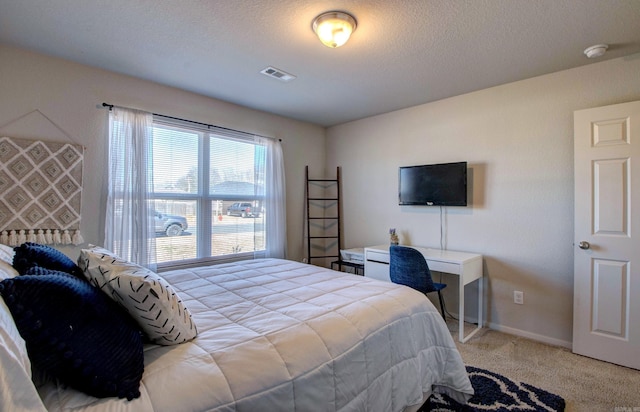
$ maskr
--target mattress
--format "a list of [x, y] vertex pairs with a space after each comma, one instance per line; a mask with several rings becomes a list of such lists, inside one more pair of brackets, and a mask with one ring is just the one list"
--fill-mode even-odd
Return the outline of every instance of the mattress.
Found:
[[174, 346], [145, 345], [145, 369], [141, 385], [141, 397], [131, 401], [119, 399], [97, 399], [50, 382], [38, 387], [40, 395], [48, 411], [252, 411], [402, 411], [434, 392], [445, 393], [463, 403], [474, 393], [461, 358], [441, 316], [424, 295], [407, 287], [292, 261], [272, 259], [257, 260], [166, 272], [161, 274], [175, 289], [191, 312], [198, 329], [198, 336], [192, 341]]

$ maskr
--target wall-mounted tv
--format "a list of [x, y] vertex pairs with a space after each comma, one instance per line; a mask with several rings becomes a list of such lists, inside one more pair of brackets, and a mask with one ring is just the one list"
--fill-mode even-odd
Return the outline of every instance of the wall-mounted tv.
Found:
[[414, 166], [399, 167], [399, 205], [455, 206], [467, 206], [467, 162], [457, 162], [453, 163], [433, 164]]

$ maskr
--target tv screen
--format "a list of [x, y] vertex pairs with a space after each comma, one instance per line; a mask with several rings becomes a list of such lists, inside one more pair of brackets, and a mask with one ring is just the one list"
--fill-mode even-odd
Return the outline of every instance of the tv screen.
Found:
[[467, 206], [467, 162], [450, 163], [399, 167], [399, 205], [453, 206]]

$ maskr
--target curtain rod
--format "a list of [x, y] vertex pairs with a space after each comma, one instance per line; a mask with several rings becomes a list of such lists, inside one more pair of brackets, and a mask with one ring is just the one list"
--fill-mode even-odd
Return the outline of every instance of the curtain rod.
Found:
[[[229, 131], [239, 133], [241, 133], [258, 136], [259, 137], [277, 140], [281, 142], [283, 139], [260, 135], [254, 133], [250, 133], [229, 128], [200, 122], [171, 116], [156, 113], [152, 113], [152, 115], [157, 116], [163, 117], [169, 119], [181, 121], [200, 125], [208, 128], [212, 128], [212, 127]], [[115, 107], [122, 107], [111, 104], [103, 102], [101, 107], [107, 107], [111, 111]]]

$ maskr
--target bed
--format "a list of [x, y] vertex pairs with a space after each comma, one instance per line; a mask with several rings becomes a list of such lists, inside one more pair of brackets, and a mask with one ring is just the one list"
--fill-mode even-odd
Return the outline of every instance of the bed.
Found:
[[[169, 346], [144, 344], [144, 371], [140, 385], [140, 395], [137, 399], [95, 398], [51, 380], [30, 387], [20, 386], [20, 394], [14, 393], [20, 382], [0, 382], [0, 388], [12, 396], [4, 396], [0, 406], [6, 407], [11, 400], [32, 410], [67, 411], [401, 411], [418, 408], [432, 392], [444, 393], [464, 403], [473, 393], [463, 362], [439, 313], [425, 296], [407, 287], [292, 261], [276, 259], [260, 259], [161, 273], [162, 277], [173, 287], [191, 313], [197, 328], [197, 337], [187, 342]], [[29, 361], [17, 347], [22, 344], [3, 303], [0, 308], [4, 332], [0, 337], [4, 352], [14, 353], [0, 357], [4, 369], [21, 378], [30, 377]]]

